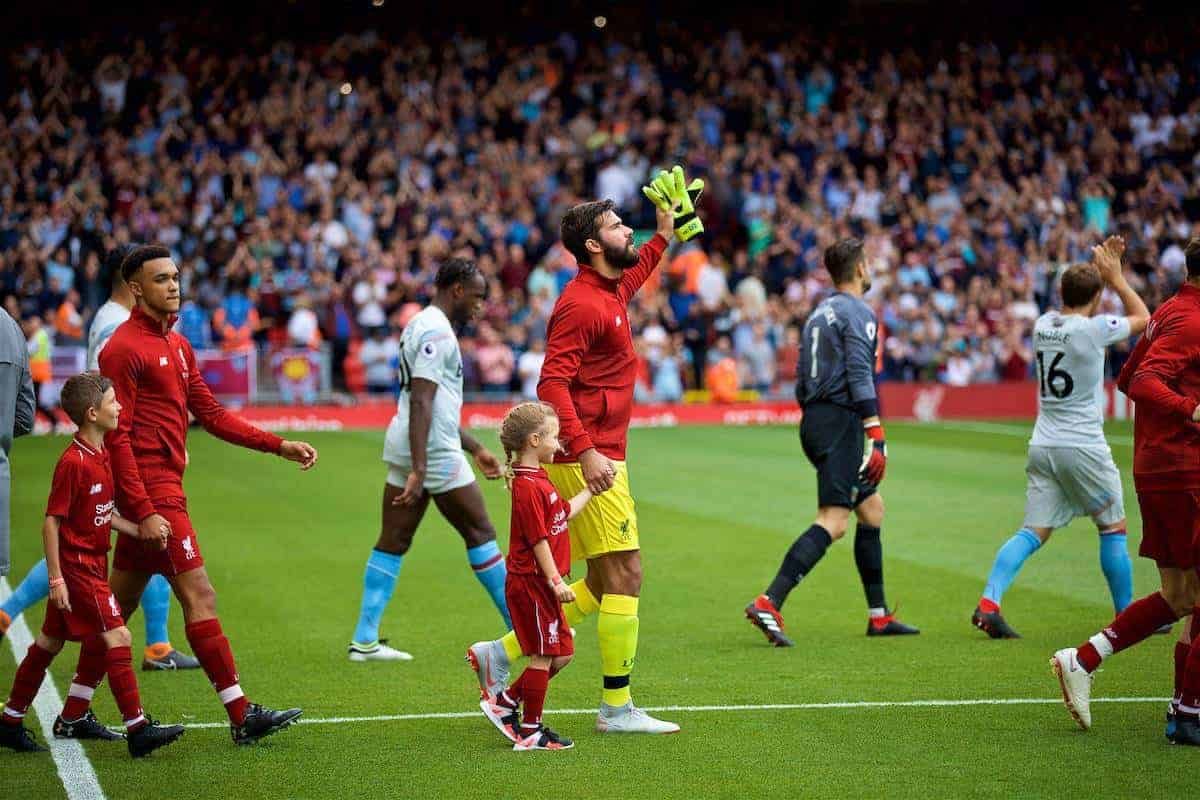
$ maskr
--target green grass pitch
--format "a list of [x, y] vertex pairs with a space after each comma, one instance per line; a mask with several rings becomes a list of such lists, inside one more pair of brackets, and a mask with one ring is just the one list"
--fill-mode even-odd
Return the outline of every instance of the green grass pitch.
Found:
[[[633, 684], [636, 701], [647, 707], [1056, 698], [1058, 690], [1046, 661], [1057, 647], [1075, 644], [1109, 621], [1112, 612], [1091, 523], [1079, 520], [1030, 560], [1005, 600], [1005, 614], [1025, 639], [993, 642], [967, 622], [996, 549], [1022, 521], [1026, 425], [890, 425], [884, 537], [888, 599], [923, 635], [898, 640], [867, 640], [865, 607], [849, 540], [837, 543], [784, 609], [796, 649], [774, 650], [742, 617], [742, 608], [770, 580], [789, 541], [809, 524], [814, 508], [815, 483], [792, 428], [698, 428], [638, 430], [631, 434], [630, 465], [645, 555], [640, 646]], [[578, 630], [576, 661], [550, 685], [547, 722], [577, 742], [567, 753], [512, 753], [483, 717], [302, 724], [253, 748], [235, 749], [225, 727], [198, 728], [150, 759], [132, 763], [121, 745], [89, 744], [86, 749], [108, 798], [545, 797], [583, 798], [1168, 796], [1195, 788], [1195, 753], [1165, 744], [1162, 703], [1097, 703], [1092, 732], [1079, 732], [1059, 703], [668, 711], [683, 733], [667, 737], [601, 737], [589, 714], [555, 714], [554, 709], [590, 709], [599, 701], [595, 624]], [[379, 527], [382, 432], [311, 434], [322, 460], [313, 472], [194, 433], [187, 484], [193, 518], [219, 599], [220, 614], [249, 697], [271, 706], [301, 705], [308, 720], [474, 710], [477, 691], [462, 654], [469, 642], [499, 634], [499, 619], [468, 568], [461, 541], [432, 509], [407, 558], [382, 633], [416, 657], [410, 664], [351, 664], [345, 649], [356, 619], [363, 566]], [[40, 523], [52, 468], [66, 438], [19, 439], [13, 457], [13, 582], [40, 556]], [[1171, 692], [1171, 637], [1158, 636], [1112, 660], [1096, 678], [1097, 697], [1165, 698]], [[144, 704], [159, 720], [220, 724], [225, 715], [202, 673], [139, 673]], [[6, 798], [56, 798], [66, 796], [49, 755], [23, 756], [0, 751], [0, 785]], [[1134, 551], [1141, 531], [1130, 479], [1130, 428], [1113, 424], [1114, 453], [1124, 472]], [[508, 502], [501, 484], [484, 486], [502, 546], [507, 541]], [[72, 644], [52, 667], [60, 694], [69, 684], [76, 651]], [[1135, 597], [1157, 585], [1153, 564], [1135, 559]], [[10, 687], [15, 664], [9, 647], [0, 650], [0, 693]], [[94, 707], [104, 722], [120, 719], [104, 685]], [[184, 647], [181, 613], [172, 605], [172, 640]], [[130, 624], [138, 654], [144, 629], [139, 614]], [[26, 616], [32, 629], [41, 625], [41, 607]], [[495, 448], [494, 431], [480, 436]]]

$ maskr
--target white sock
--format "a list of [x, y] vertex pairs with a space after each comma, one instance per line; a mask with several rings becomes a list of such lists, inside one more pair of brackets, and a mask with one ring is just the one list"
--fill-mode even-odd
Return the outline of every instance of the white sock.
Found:
[[1102, 661], [1113, 654], [1114, 650], [1111, 641], [1102, 633], [1098, 633], [1088, 640], [1095, 648]]

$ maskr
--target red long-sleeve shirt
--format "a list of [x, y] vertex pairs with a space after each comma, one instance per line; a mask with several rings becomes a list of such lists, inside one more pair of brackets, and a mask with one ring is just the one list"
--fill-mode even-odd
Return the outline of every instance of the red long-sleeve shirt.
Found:
[[659, 263], [668, 243], [658, 233], [640, 247], [638, 263], [616, 280], [605, 278], [587, 265], [580, 265], [579, 274], [565, 287], [554, 308], [548, 324], [546, 354], [538, 386], [538, 398], [554, 407], [560, 420], [560, 437], [567, 452], [555, 458], [559, 461], [577, 461], [581, 452], [591, 448], [614, 460], [624, 460], [637, 370], [637, 360], [627, 313], [628, 303]]
[[123, 407], [117, 429], [106, 436], [106, 446], [110, 454], [116, 487], [117, 506], [122, 515], [139, 522], [155, 512], [151, 497], [184, 497], [182, 481], [186, 463], [186, 441], [189, 409], [210, 433], [232, 443], [278, 455], [283, 440], [274, 434], [256, 428], [225, 409], [212, 394], [199, 371], [190, 343], [183, 337], [136, 308], [127, 322], [118, 327], [99, 356], [100, 373], [113, 380], [116, 397]]
[[1153, 315], [1147, 329], [1124, 366], [1118, 379], [1118, 387], [1135, 402], [1134, 452], [1133, 475], [1137, 491], [1174, 491], [1200, 488], [1200, 426], [1192, 421], [1192, 414], [1200, 400], [1200, 289], [1185, 283], [1176, 295], [1166, 301]]

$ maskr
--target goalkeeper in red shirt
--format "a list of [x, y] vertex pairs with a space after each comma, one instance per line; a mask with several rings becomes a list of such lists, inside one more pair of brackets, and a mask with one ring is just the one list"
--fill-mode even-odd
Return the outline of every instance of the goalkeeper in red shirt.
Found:
[[[693, 209], [704, 182], [697, 180], [688, 185], [681, 166], [669, 172], [663, 172], [643, 191], [657, 208], [657, 233], [639, 248], [634, 247], [632, 233], [609, 200], [578, 204], [567, 211], [560, 224], [563, 244], [579, 263], [579, 272], [560, 295], [548, 324], [546, 357], [538, 387], [538, 398], [555, 409], [560, 422], [563, 451], [545, 470], [560, 495], [573, 498], [587, 487], [595, 496], [570, 526], [572, 558], [587, 560], [586, 577], [570, 585], [576, 600], [562, 607], [568, 623], [576, 627], [587, 617], [596, 614], [603, 688], [596, 729], [605, 733], [675, 733], [679, 725], [656, 719], [634, 705], [629, 685], [637, 648], [642, 575], [638, 522], [625, 461], [637, 363], [628, 316], [629, 302], [658, 265], [673, 235], [685, 242], [704, 230]], [[518, 639], [512, 631], [500, 640], [473, 644], [467, 654], [479, 677], [482, 694], [494, 696], [505, 687], [510, 662], [522, 655]]]
[[1059, 680], [1066, 706], [1082, 729], [1091, 727], [1090, 698], [1093, 673], [1107, 657], [1140, 642], [1164, 626], [1190, 614], [1175, 648], [1175, 694], [1168, 712], [1167, 737], [1175, 743], [1200, 746], [1200, 642], [1196, 602], [1200, 594], [1200, 458], [1200, 283], [1200, 238], [1194, 238], [1186, 246], [1187, 282], [1154, 313], [1144, 334], [1121, 372], [1117, 385], [1136, 403], [1133, 475], [1143, 522], [1143, 535], [1139, 555], [1156, 561], [1161, 577], [1161, 590], [1130, 604], [1109, 625], [1076, 648], [1060, 649], [1050, 661]]

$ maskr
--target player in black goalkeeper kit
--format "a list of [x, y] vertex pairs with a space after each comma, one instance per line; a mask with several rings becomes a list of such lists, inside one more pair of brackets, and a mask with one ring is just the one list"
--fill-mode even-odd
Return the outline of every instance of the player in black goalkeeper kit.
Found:
[[[900, 623], [888, 609], [884, 597], [880, 532], [885, 508], [877, 487], [884, 475], [887, 453], [874, 382], [877, 326], [875, 316], [861, 297], [871, 286], [870, 270], [862, 241], [853, 238], [840, 240], [825, 251], [823, 259], [837, 290], [814, 309], [804, 327], [796, 393], [803, 412], [800, 432], [804, 453], [817, 470], [818, 512], [814, 523], [789, 547], [778, 573], [765, 592], [744, 609], [746, 616], [778, 648], [794, 645], [785, 634], [781, 608], [789, 593], [814, 567], [832, 543], [845, 535], [852, 509], [857, 517], [854, 551], [869, 610], [868, 636], [887, 636], [919, 633], [919, 629]], [[864, 465], [864, 436], [871, 439], [871, 455]]]

